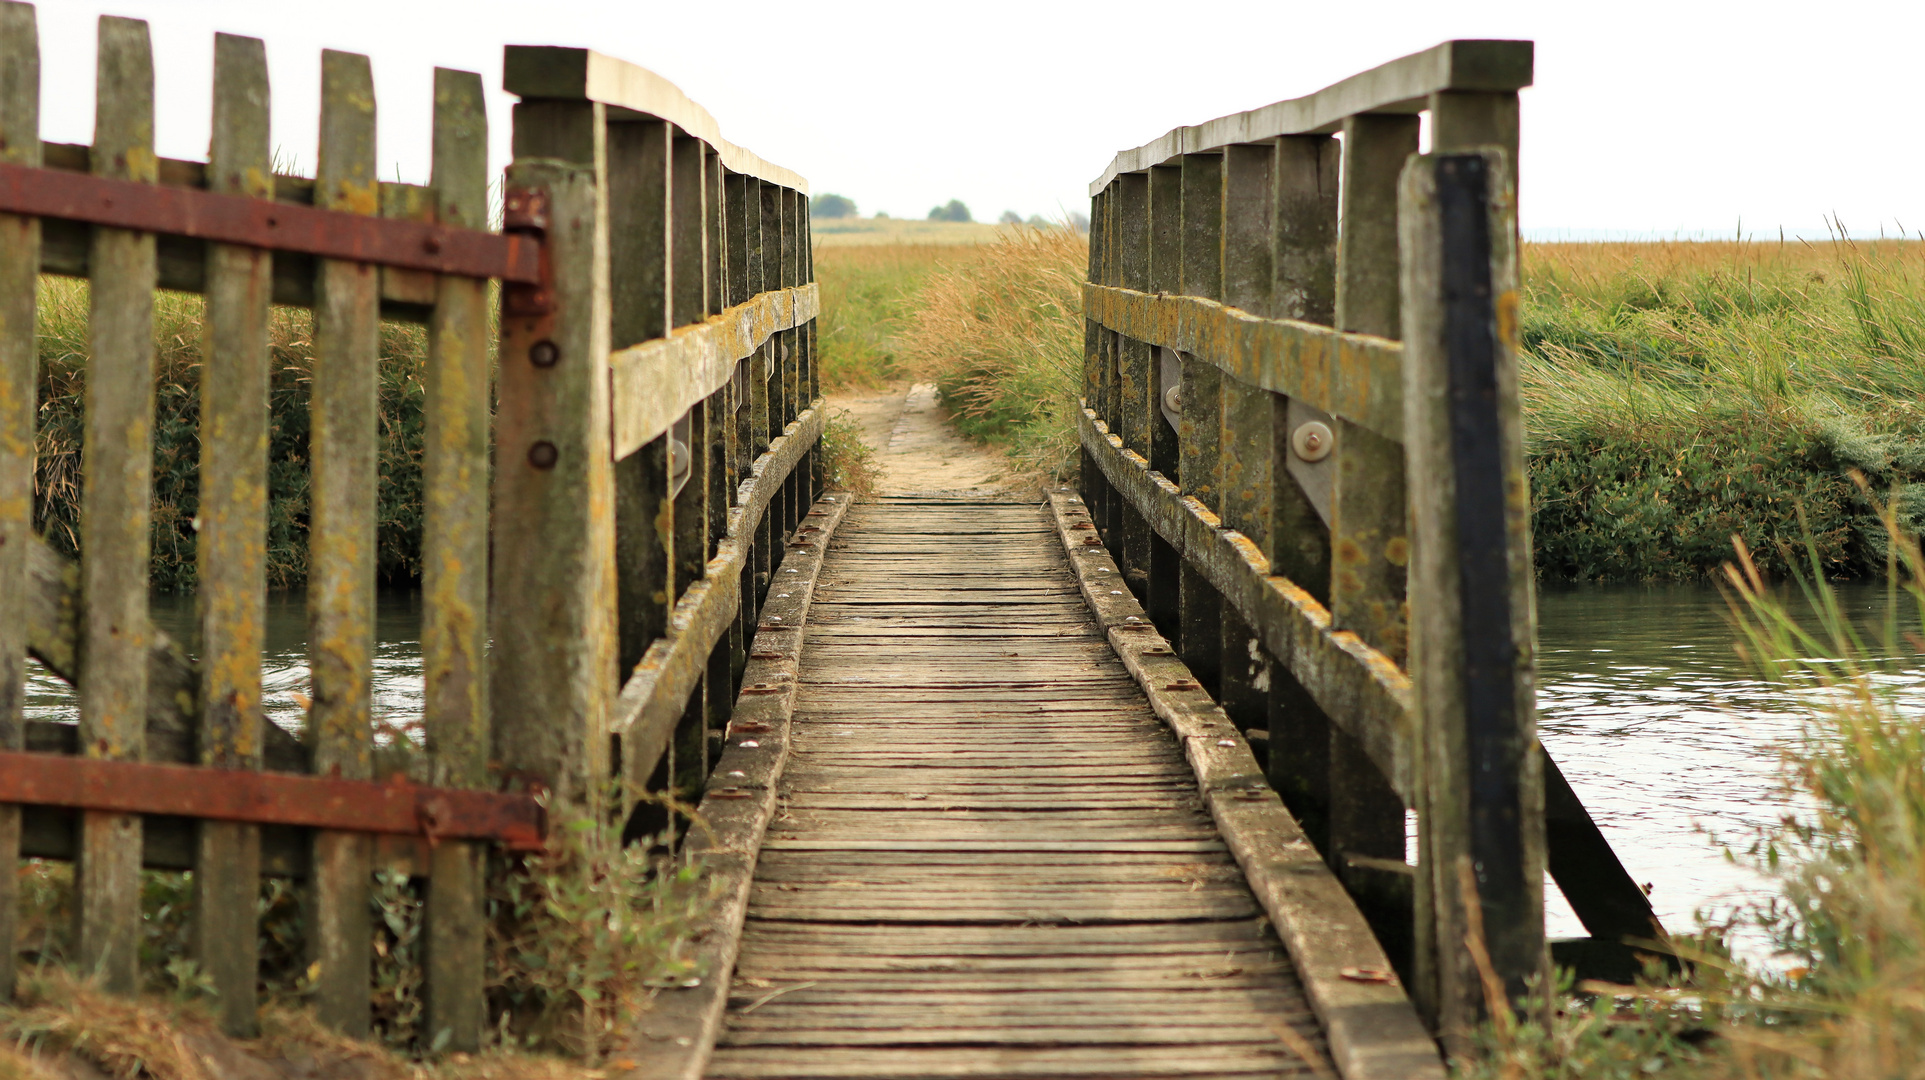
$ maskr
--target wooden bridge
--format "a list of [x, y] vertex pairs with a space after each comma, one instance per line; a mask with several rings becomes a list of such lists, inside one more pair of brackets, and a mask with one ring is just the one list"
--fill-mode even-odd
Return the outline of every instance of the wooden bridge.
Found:
[[[1438, 1076], [1494, 993], [1520, 996], [1550, 960], [1619, 971], [1663, 930], [1534, 736], [1532, 575], [1516, 375], [1516, 92], [1532, 78], [1529, 42], [1452, 41], [1296, 99], [1178, 131], [1115, 158], [1092, 191], [1080, 488], [1006, 500], [922, 492], [858, 503], [822, 487], [814, 272], [805, 181], [724, 140], [710, 115], [651, 72], [581, 49], [508, 47], [504, 83], [519, 98], [499, 231], [490, 231], [481, 77], [438, 69], [431, 184], [377, 181], [373, 87], [365, 57], [325, 52], [317, 177], [273, 175], [263, 43], [218, 37], [210, 161], [155, 157], [152, 60], [145, 23], [102, 19], [94, 145], [42, 144], [33, 7], [0, 4], [0, 848], [76, 863], [76, 964], [119, 992], [136, 988], [140, 867], [193, 868], [197, 953], [234, 1035], [256, 1026], [255, 894], [262, 874], [304, 881], [317, 1013], [350, 1034], [369, 1027], [369, 872], [395, 867], [427, 882], [425, 1047], [460, 1050], [483, 1044], [487, 853], [536, 850], [557, 815], [640, 836], [668, 824], [655, 795], [700, 802], [680, 849], [719, 889], [695, 941], [705, 974], [655, 997], [630, 1052], [643, 1077]], [[428, 325], [423, 643], [427, 753], [415, 777], [374, 778], [370, 711], [379, 324], [384, 318]], [[302, 742], [263, 722], [261, 701], [268, 311], [276, 303], [314, 311], [310, 543], [312, 706]], [[205, 294], [196, 655], [154, 631], [146, 615], [153, 390], [152, 296], [157, 287]], [[92, 281], [82, 559], [71, 565], [33, 534], [36, 278], [45, 273]], [[22, 721], [21, 687], [29, 654], [79, 687], [79, 727]], [[1541, 881], [1548, 867], [1594, 936], [1546, 949]], [[13, 876], [0, 874], [0, 942], [13, 937]]]

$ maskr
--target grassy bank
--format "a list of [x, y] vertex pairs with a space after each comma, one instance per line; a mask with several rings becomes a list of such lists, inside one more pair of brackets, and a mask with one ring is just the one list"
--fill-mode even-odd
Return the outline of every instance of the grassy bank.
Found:
[[[1782, 574], [1808, 529], [1826, 575], [1861, 576], [1881, 567], [1886, 547], [1870, 505], [1848, 478], [1857, 469], [1880, 491], [1897, 490], [1906, 524], [1925, 525], [1925, 245], [1912, 242], [1806, 244], [1772, 243], [1538, 244], [1525, 248], [1523, 363], [1538, 565], [1546, 578], [1680, 580], [1712, 575], [1741, 536], [1767, 573]], [[886, 334], [894, 371], [938, 382], [963, 431], [1004, 447], [1037, 475], [1061, 475], [1072, 466], [1068, 402], [1076, 392], [1083, 342], [1077, 291], [1087, 251], [1072, 233], [1020, 231], [926, 274], [913, 306], [892, 308]]]
[[[156, 589], [190, 592], [196, 580], [194, 520], [198, 506], [199, 416], [203, 299], [192, 294], [158, 293], [155, 301], [156, 375], [151, 582]], [[35, 525], [54, 547], [71, 556], [79, 550], [84, 388], [89, 351], [87, 282], [43, 276], [38, 297], [39, 390]], [[267, 577], [271, 587], [300, 586], [307, 576], [308, 456], [308, 402], [313, 361], [312, 318], [305, 309], [275, 308], [271, 322]], [[409, 582], [419, 576], [422, 515], [420, 458], [424, 428], [425, 329], [412, 325], [383, 323], [381, 347], [378, 573], [385, 582]]]

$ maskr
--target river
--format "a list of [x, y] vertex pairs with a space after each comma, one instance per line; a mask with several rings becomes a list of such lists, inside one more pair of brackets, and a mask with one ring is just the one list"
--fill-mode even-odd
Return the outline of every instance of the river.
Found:
[[[1725, 602], [1716, 587], [1695, 585], [1546, 587], [1539, 594], [1541, 737], [1638, 882], [1650, 884], [1653, 904], [1668, 927], [1691, 927], [1696, 910], [1721, 908], [1761, 894], [1765, 884], [1747, 866], [1726, 860], [1714, 836], [1743, 848], [1758, 829], [1776, 820], [1785, 806], [1776, 794], [1780, 746], [1798, 730], [1781, 692], [1759, 682], [1736, 655]], [[374, 709], [378, 723], [413, 729], [421, 701], [418, 593], [384, 592], [377, 608]], [[299, 594], [282, 594], [270, 600], [265, 676], [269, 718], [291, 728], [298, 725], [305, 699], [304, 608]], [[71, 689], [34, 666], [27, 704], [30, 718], [72, 720], [77, 712]], [[163, 595], [153, 603], [157, 624], [184, 642], [191, 630], [191, 600]], [[1844, 585], [1838, 589], [1845, 608], [1863, 621], [1875, 620], [1886, 598], [1882, 586]], [[1578, 936], [1582, 928], [1554, 888], [1548, 888], [1548, 929], [1552, 936]]]

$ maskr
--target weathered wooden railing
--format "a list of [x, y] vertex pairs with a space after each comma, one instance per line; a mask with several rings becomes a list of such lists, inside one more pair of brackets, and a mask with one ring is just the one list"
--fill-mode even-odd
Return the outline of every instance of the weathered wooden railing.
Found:
[[[1541, 877], [1547, 864], [1600, 948], [1661, 937], [1649, 905], [1535, 740], [1532, 576], [1516, 368], [1515, 162], [1519, 90], [1532, 79], [1530, 42], [1454, 41], [1366, 72], [1311, 95], [1176, 131], [1119, 157], [1094, 184], [1082, 443], [1084, 496], [1134, 593], [1238, 725], [1261, 737], [1270, 778], [1371, 921], [1428, 1019], [1449, 1038], [1474, 1018], [1484, 997], [1468, 940], [1474, 930], [1512, 992], [1546, 969]], [[1416, 866], [1406, 863], [1407, 810], [1417, 820]], [[1430, 115], [1430, 152], [1418, 155], [1422, 113]]]
[[[155, 157], [152, 54], [145, 22], [102, 19], [94, 145], [45, 145], [38, 138], [39, 53], [32, 6], [0, 2], [0, 853], [75, 861], [77, 965], [122, 992], [136, 986], [141, 867], [195, 870], [194, 948], [232, 1033], [256, 1025], [258, 879], [264, 874], [305, 878], [315, 1006], [324, 1021], [353, 1034], [370, 1025], [369, 875], [378, 863], [427, 879], [424, 1043], [458, 1050], [479, 1045], [485, 1021], [483, 878], [488, 847], [540, 848], [548, 816], [625, 813], [642, 790], [695, 787], [733, 700], [766, 578], [816, 489], [812, 278], [803, 182], [721, 140], [710, 117], [649, 72], [577, 50], [509, 49], [508, 87], [521, 95], [502, 234], [487, 232], [487, 129], [480, 76], [437, 69], [432, 182], [425, 187], [376, 181], [373, 84], [366, 57], [325, 51], [317, 178], [272, 174], [265, 47], [253, 38], [217, 37], [212, 150], [207, 164]], [[427, 323], [423, 649], [426, 750], [417, 783], [371, 776], [379, 322], [385, 318]], [[309, 633], [312, 686], [305, 744], [262, 718], [270, 305], [313, 308]], [[154, 370], [151, 315], [156, 287], [206, 294], [200, 414], [198, 663], [152, 627], [147, 612]], [[81, 560], [73, 566], [33, 535], [36, 281], [43, 272], [91, 280]], [[23, 723], [23, 682], [29, 654], [79, 688], [80, 724]], [[489, 278], [502, 282], [500, 371], [490, 364]], [[14, 939], [16, 879], [0, 873], [0, 942]], [[11, 991], [13, 950], [0, 948], [0, 996]]]

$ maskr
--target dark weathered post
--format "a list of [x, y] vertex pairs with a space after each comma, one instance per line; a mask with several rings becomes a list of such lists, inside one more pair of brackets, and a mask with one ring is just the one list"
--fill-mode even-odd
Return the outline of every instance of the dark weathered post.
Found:
[[1435, 154], [1411, 160], [1401, 189], [1407, 442], [1416, 544], [1411, 565], [1413, 642], [1410, 666], [1422, 733], [1425, 777], [1422, 823], [1427, 897], [1419, 918], [1435, 952], [1432, 972], [1438, 1032], [1457, 1051], [1481, 1012], [1483, 973], [1495, 975], [1514, 999], [1546, 968], [1543, 917], [1543, 793], [1533, 705], [1533, 613], [1528, 494], [1517, 372], [1517, 297], [1514, 189], [1503, 150]]
[[[1221, 513], [1221, 457], [1223, 438], [1222, 382], [1219, 369], [1206, 361], [1175, 353], [1178, 358], [1177, 400], [1164, 408], [1177, 416], [1178, 454], [1177, 480], [1183, 492], [1214, 513]], [[1223, 292], [1223, 244], [1224, 156], [1221, 152], [1185, 155], [1181, 167], [1179, 290], [1185, 295], [1221, 300]], [[1212, 695], [1220, 693], [1220, 666], [1223, 636], [1223, 600], [1201, 571], [1188, 560], [1178, 559], [1179, 626], [1177, 635], [1186, 663]]]

